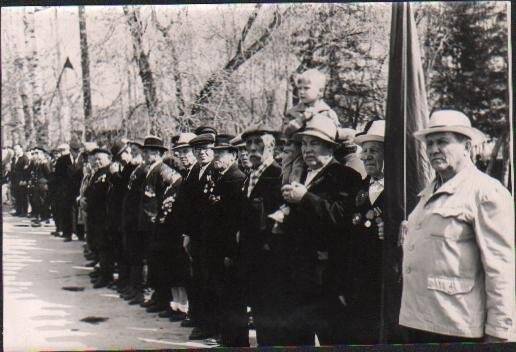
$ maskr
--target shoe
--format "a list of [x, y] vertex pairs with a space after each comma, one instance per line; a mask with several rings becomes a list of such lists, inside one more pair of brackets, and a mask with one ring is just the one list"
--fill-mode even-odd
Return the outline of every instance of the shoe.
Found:
[[40, 222], [38, 221], [34, 221], [32, 222], [31, 223], [31, 227], [40, 227], [42, 226]]
[[120, 288], [119, 293], [123, 294], [128, 292], [134, 289], [133, 288], [130, 284], [128, 284]]
[[72, 238], [70, 237], [65, 237], [63, 240], [63, 242], [71, 242], [72, 240]]
[[167, 306], [164, 304], [157, 304], [146, 308], [146, 312], [151, 313], [156, 313], [161, 312], [167, 309]]
[[151, 299], [142, 303], [141, 305], [143, 308], [147, 308], [151, 306], [154, 306], [156, 303], [152, 298]]
[[173, 315], [169, 317], [169, 321], [174, 322], [183, 321], [181, 322], [185, 321], [186, 317], [187, 317], [186, 313], [176, 311], [175, 310]]
[[107, 279], [103, 278], [100, 278], [94, 283], [93, 288], [95, 289], [104, 288], [102, 287], [107, 287], [110, 283], [111, 282]]
[[175, 313], [169, 306], [167, 309], [159, 313], [158, 316], [161, 318], [168, 318], [172, 317]]
[[182, 327], [189, 328], [195, 328], [197, 325], [193, 319], [187, 317], [181, 322], [180, 326]]
[[87, 267], [95, 267], [97, 263], [97, 261], [93, 261], [84, 265]]
[[198, 327], [195, 327], [189, 336], [189, 340], [203, 340], [216, 337], [214, 336], [216, 335], [206, 330], [202, 329]]
[[144, 303], [144, 297], [142, 293], [137, 293], [134, 298], [129, 301], [129, 305], [142, 305], [140, 304]]
[[99, 270], [95, 270], [93, 271], [88, 274], [90, 278], [96, 278], [100, 275]]
[[125, 300], [127, 300], [129, 301], [135, 298], [138, 294], [139, 293], [135, 290], [131, 290], [126, 293], [120, 296]]
[[53, 236], [58, 237], [59, 236], [59, 232], [55, 231], [52, 231], [50, 234]]

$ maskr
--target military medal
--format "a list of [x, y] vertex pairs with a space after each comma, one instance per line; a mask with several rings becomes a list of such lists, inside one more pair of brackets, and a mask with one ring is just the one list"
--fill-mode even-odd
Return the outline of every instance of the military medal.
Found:
[[367, 220], [364, 224], [364, 226], [368, 228], [371, 227], [372, 224], [370, 220]]

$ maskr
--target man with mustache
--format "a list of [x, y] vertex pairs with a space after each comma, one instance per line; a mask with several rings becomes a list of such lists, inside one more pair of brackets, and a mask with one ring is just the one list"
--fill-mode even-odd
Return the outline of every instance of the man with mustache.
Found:
[[[281, 168], [274, 159], [274, 148], [275, 144], [274, 131], [264, 126], [257, 126], [249, 129], [242, 134], [242, 138], [245, 142], [252, 166], [250, 173], [243, 186], [243, 196], [240, 223], [239, 246], [239, 263], [242, 277], [246, 280], [248, 305], [252, 307], [252, 312], [257, 334], [257, 340], [259, 347], [284, 345], [284, 331], [281, 312], [284, 307], [284, 261], [286, 248], [281, 238], [272, 234], [273, 221], [266, 216], [271, 213], [281, 205]], [[269, 295], [274, 292], [273, 298]]]

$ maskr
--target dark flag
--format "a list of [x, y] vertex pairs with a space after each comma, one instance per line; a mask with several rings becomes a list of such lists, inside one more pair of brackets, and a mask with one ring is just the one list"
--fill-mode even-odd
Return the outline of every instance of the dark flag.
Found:
[[66, 68], [68, 68], [74, 70], [74, 68], [69, 58], [70, 57], [67, 57], [63, 67], [56, 83], [56, 87], [52, 95], [49, 103], [49, 107], [51, 106], [56, 93], [59, 88], [63, 74]]
[[70, 57], [67, 57], [64, 65], [63, 70], [67, 68], [69, 68], [73, 70], [74, 68], [69, 58]]
[[409, 3], [392, 3], [392, 12], [387, 104], [386, 109], [385, 154], [385, 237], [383, 255], [382, 316], [382, 342], [393, 343], [403, 343], [402, 335], [398, 322], [401, 299], [401, 249], [398, 245], [399, 224], [405, 219], [418, 202], [417, 194], [430, 182], [431, 170], [422, 144], [417, 142], [412, 133], [427, 126], [428, 120], [428, 112], [424, 78], [416, 26]]

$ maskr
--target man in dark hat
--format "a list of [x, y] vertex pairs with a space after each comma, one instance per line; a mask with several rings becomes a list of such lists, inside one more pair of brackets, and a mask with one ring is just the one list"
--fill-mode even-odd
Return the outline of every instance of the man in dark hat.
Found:
[[242, 139], [242, 133], [231, 140], [230, 143], [235, 146], [238, 150], [238, 163], [240, 170], [245, 173], [243, 174], [249, 175], [252, 165], [249, 159], [249, 155], [247, 151], [245, 142]]
[[91, 152], [95, 157], [95, 161], [97, 169], [91, 180], [90, 184], [85, 191], [88, 219], [88, 233], [91, 233], [96, 242], [95, 246], [99, 251], [99, 264], [100, 262], [99, 276], [93, 279], [94, 288], [100, 288], [109, 285], [113, 279], [113, 266], [106, 250], [106, 243], [105, 238], [107, 231], [107, 204], [110, 172], [109, 174], [109, 167], [111, 160], [111, 153], [107, 149], [101, 148], [96, 148]]
[[[281, 206], [281, 168], [274, 160], [274, 154], [275, 139], [273, 130], [263, 126], [258, 126], [249, 129], [242, 134], [252, 165], [252, 169], [243, 186], [243, 197], [241, 209], [239, 242], [240, 258], [240, 269], [246, 281], [248, 303], [251, 307], [257, 334], [257, 341], [259, 346], [275, 346], [284, 344], [284, 330], [281, 325], [282, 311], [284, 305], [283, 280], [282, 275], [284, 271], [282, 261], [286, 255], [281, 237], [272, 235], [273, 221], [266, 216]], [[270, 298], [270, 292], [274, 292], [274, 298]]]
[[215, 337], [215, 332], [211, 327], [207, 311], [209, 311], [208, 303], [207, 299], [208, 295], [202, 282], [201, 253], [201, 244], [203, 234], [199, 219], [204, 216], [209, 200], [210, 192], [212, 191], [218, 176], [216, 171], [213, 166], [213, 159], [214, 153], [212, 149], [215, 141], [215, 134], [210, 132], [199, 135], [191, 140], [189, 144], [193, 147], [196, 157], [200, 167], [199, 171], [192, 183], [189, 193], [189, 202], [185, 210], [185, 215], [186, 222], [183, 228], [185, 232], [184, 241], [185, 249], [191, 258], [192, 272], [192, 276], [190, 284], [188, 288], [188, 295], [191, 307], [190, 314], [196, 325], [189, 338], [193, 340], [203, 339]]
[[[183, 172], [182, 174], [183, 180], [175, 201], [175, 209], [176, 217], [175, 226], [178, 230], [181, 235], [189, 233], [189, 227], [188, 215], [191, 204], [199, 179], [199, 173], [201, 168], [194, 153], [193, 145], [192, 147], [189, 142], [197, 136], [193, 133], [186, 132], [180, 134], [173, 149], [174, 154], [178, 157], [183, 167]], [[195, 318], [198, 301], [193, 293], [193, 299], [188, 298], [189, 302], [188, 315], [180, 324], [184, 327], [193, 327], [196, 325]], [[183, 270], [185, 292], [183, 292], [180, 289], [176, 290], [179, 297], [182, 293], [186, 296], [192, 293], [192, 278], [190, 274], [190, 261], [189, 259], [185, 268], [178, 268], [175, 270]], [[172, 312], [170, 320], [175, 320], [179, 314]], [[181, 276], [179, 272], [177, 277]], [[185, 238], [190, 238], [185, 235]]]
[[13, 159], [12, 174], [12, 185], [15, 201], [15, 216], [26, 216], [28, 211], [28, 193], [27, 195], [28, 182], [30, 178], [29, 167], [30, 163], [29, 159], [25, 154], [20, 144], [16, 144], [14, 147], [14, 151], [15, 155]]
[[123, 257], [122, 261], [128, 263], [129, 267], [129, 281], [127, 286], [120, 289], [121, 297], [129, 301], [130, 305], [140, 304], [144, 303], [143, 288], [143, 270], [144, 248], [143, 234], [138, 231], [138, 222], [140, 211], [140, 205], [143, 193], [143, 186], [147, 172], [147, 168], [143, 160], [143, 140], [136, 139], [128, 143], [130, 147], [131, 157], [131, 163], [135, 169], [130, 173], [127, 189], [122, 202], [121, 219], [121, 228], [123, 239]]
[[203, 216], [199, 219], [201, 226], [200, 248], [201, 274], [202, 285], [206, 294], [206, 308], [204, 312], [209, 325], [209, 330], [221, 335], [221, 341], [224, 346], [233, 347], [249, 347], [246, 310], [242, 284], [236, 274], [237, 268], [237, 248], [236, 235], [238, 231], [242, 186], [246, 175], [238, 169], [237, 161], [237, 148], [230, 144], [232, 135], [218, 134], [213, 148], [214, 154], [213, 168], [217, 171], [218, 175], [213, 188], [207, 188], [207, 202]]
[[[149, 242], [154, 234], [156, 225], [156, 218], [159, 210], [163, 202], [166, 188], [170, 185], [169, 179], [166, 175], [171, 172], [170, 167], [163, 163], [163, 156], [167, 149], [164, 145], [162, 139], [156, 136], [146, 136], [143, 147], [145, 163], [149, 166], [143, 185], [143, 192], [140, 211], [138, 229], [144, 237], [144, 247], [148, 248]], [[169, 290], [163, 290], [159, 283], [153, 282], [149, 282], [149, 286], [155, 290], [154, 298], [149, 301], [150, 305], [146, 307], [147, 312], [160, 312], [168, 308], [171, 294]], [[153, 277], [153, 273], [149, 272], [149, 277]]]
[[80, 156], [81, 143], [77, 140], [73, 138], [69, 145], [65, 144], [60, 145], [61, 156], [56, 162], [55, 175], [58, 188], [57, 192], [59, 219], [61, 223], [60, 226], [63, 233], [64, 241], [68, 242], [72, 240], [73, 227], [76, 220], [77, 212], [76, 199], [79, 194], [80, 186], [82, 179], [82, 160]]
[[107, 231], [105, 241], [106, 254], [111, 262], [117, 263], [118, 273], [117, 288], [121, 289], [127, 285], [129, 280], [129, 266], [122, 255], [122, 237], [120, 229], [121, 224], [122, 202], [126, 192], [130, 176], [136, 165], [132, 164], [131, 146], [123, 140], [120, 139], [115, 141], [111, 148], [112, 160], [110, 167], [110, 187], [108, 192], [107, 209]]

